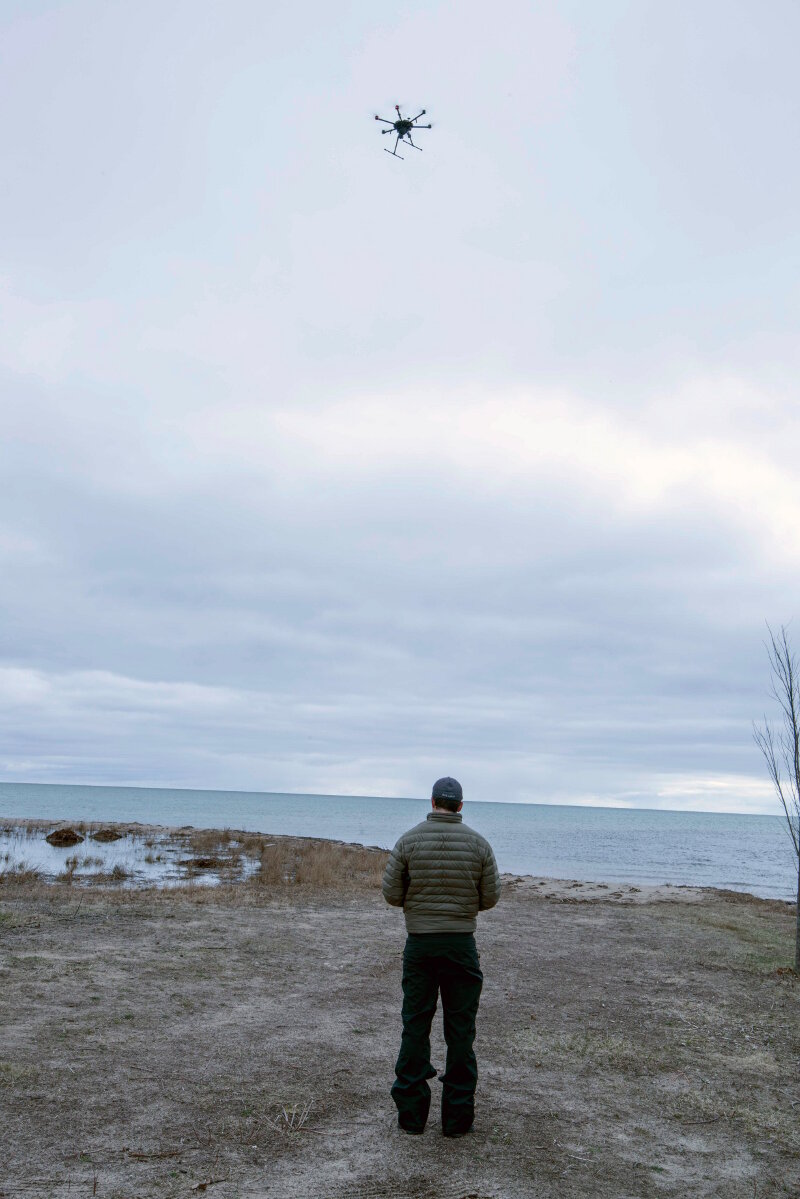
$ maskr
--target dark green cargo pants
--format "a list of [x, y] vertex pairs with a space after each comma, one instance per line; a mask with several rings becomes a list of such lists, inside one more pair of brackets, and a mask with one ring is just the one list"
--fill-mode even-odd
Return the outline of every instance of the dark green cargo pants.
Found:
[[402, 985], [403, 993], [402, 1019], [403, 1029], [400, 1051], [395, 1068], [396, 1078], [391, 1093], [398, 1110], [398, 1122], [410, 1132], [421, 1132], [425, 1125], [432, 1099], [427, 1080], [437, 1075], [430, 1062], [430, 1030], [440, 991], [442, 1000], [444, 1037], [447, 1045], [446, 1069], [442, 1077], [442, 1129], [447, 1136], [468, 1131], [473, 1121], [477, 1068], [473, 1045], [476, 1029], [476, 1018], [483, 979], [474, 937], [471, 933], [409, 934], [404, 952]]

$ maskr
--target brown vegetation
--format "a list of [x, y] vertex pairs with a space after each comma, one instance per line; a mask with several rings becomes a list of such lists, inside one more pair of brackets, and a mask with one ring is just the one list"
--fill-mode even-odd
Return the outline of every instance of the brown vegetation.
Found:
[[206, 856], [219, 856], [225, 847], [230, 847], [231, 841], [238, 839], [236, 834], [230, 829], [218, 829], [204, 830], [191, 830], [186, 836], [186, 841], [195, 855], [201, 857]]
[[43, 882], [41, 872], [38, 868], [32, 867], [23, 861], [16, 864], [9, 869], [0, 872], [0, 884], [4, 885], [7, 892], [11, 890], [18, 890], [24, 893], [28, 893], [36, 887], [48, 885]]
[[226, 864], [223, 859], [216, 857], [195, 857], [197, 858], [182, 859], [177, 862], [179, 866], [195, 870], [201, 870], [205, 871], [212, 870], [217, 870], [221, 868]]
[[388, 856], [384, 850], [330, 841], [295, 838], [281, 838], [273, 841], [265, 841], [261, 850], [259, 871], [256, 877], [259, 884], [266, 887], [301, 886], [320, 888], [374, 888], [379, 886]]

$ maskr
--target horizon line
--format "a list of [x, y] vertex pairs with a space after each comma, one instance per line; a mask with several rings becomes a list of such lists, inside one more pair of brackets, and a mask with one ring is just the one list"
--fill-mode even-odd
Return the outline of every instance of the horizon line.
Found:
[[[104, 789], [123, 789], [139, 791], [182, 791], [212, 794], [283, 796], [296, 798], [397, 800], [403, 802], [430, 803], [430, 796], [377, 795], [365, 793], [266, 791], [235, 788], [172, 786], [161, 784], [147, 784], [62, 782], [0, 779], [0, 786], [61, 787]], [[759, 818], [779, 817], [781, 813], [749, 812], [699, 808], [672, 808], [614, 803], [590, 803], [537, 800], [506, 800], [472, 799], [464, 801], [468, 804], [479, 803], [493, 805], [520, 806], [560, 807], [579, 809], [634, 812], [639, 811], [671, 813], [680, 815], [693, 814], [749, 816]]]

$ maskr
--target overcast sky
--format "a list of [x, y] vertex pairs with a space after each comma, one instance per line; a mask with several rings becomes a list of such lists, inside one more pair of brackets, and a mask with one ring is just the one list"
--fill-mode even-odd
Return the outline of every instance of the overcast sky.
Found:
[[[777, 812], [751, 733], [751, 721], [769, 710], [765, 626], [797, 617], [800, 558], [799, 287], [800, 8], [794, 0], [554, 0], [550, 2], [266, 3], [261, 0], [5, 0], [0, 9], [0, 471], [0, 775], [2, 779], [422, 796], [441, 773], [460, 777], [467, 798]], [[401, 162], [385, 154], [373, 113], [389, 116], [396, 101], [435, 122]]]

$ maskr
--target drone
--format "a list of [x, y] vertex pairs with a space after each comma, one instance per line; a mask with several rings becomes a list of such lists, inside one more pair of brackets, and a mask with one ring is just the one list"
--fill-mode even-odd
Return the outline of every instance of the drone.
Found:
[[427, 114], [425, 108], [414, 118], [403, 117], [398, 105], [394, 105], [397, 115], [397, 119], [393, 121], [375, 115], [375, 120], [387, 124], [389, 128], [381, 130], [381, 134], [389, 134], [395, 132], [397, 136], [394, 148], [390, 150], [384, 147], [385, 151], [402, 160], [403, 156], [397, 154], [397, 146], [402, 141], [421, 151], [421, 147], [415, 145], [411, 137], [411, 130], [432, 128], [431, 124], [417, 126], [416, 122], [423, 116]]

